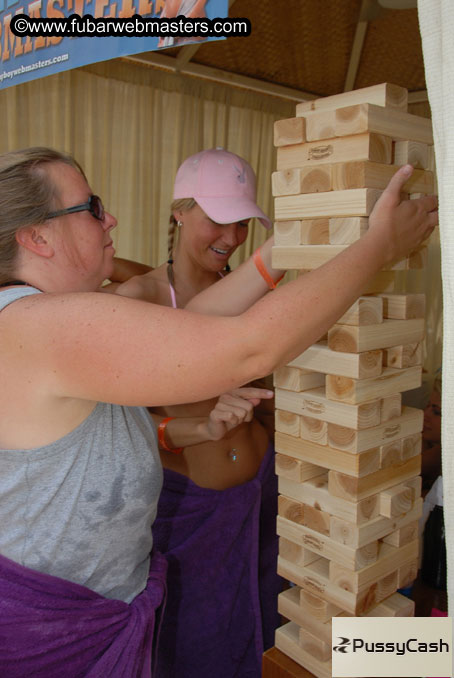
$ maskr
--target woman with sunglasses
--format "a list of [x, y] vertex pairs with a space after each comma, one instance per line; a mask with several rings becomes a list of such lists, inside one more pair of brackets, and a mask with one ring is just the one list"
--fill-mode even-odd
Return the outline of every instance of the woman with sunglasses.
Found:
[[[165, 566], [152, 551], [152, 530], [162, 478], [154, 427], [145, 407], [205, 400], [267, 374], [292, 359], [324, 333], [353, 302], [369, 278], [389, 262], [419, 245], [431, 232], [437, 220], [435, 197], [401, 202], [400, 190], [412, 171], [407, 167], [398, 171], [372, 213], [368, 233], [325, 266], [278, 289], [235, 317], [215, 317], [95, 292], [103, 280], [110, 276], [114, 252], [110, 233], [117, 221], [96, 202], [83, 172], [71, 157], [53, 150], [37, 148], [0, 155], [0, 345], [0, 479], [0, 662], [3, 678], [20, 675], [75, 676], [149, 676], [155, 612], [163, 598]], [[249, 278], [250, 263], [218, 283], [233, 292]], [[304, 325], [294, 322], [294, 317], [305, 317]], [[202, 293], [210, 301], [211, 288]]]

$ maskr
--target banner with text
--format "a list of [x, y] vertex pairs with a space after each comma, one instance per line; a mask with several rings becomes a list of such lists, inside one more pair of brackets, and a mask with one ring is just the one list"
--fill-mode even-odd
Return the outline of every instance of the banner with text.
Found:
[[197, 42], [217, 40], [233, 35], [247, 35], [251, 28], [247, 20], [228, 19], [228, 0], [0, 0], [0, 89], [92, 63], [133, 54]]

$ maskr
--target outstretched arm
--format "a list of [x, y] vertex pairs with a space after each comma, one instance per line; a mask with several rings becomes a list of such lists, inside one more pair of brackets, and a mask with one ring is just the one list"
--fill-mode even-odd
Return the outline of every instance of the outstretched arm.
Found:
[[[270, 286], [259, 271], [253, 257], [250, 257], [237, 269], [191, 299], [185, 308], [189, 310], [206, 314], [229, 316], [238, 315], [246, 310], [254, 303], [270, 291]], [[278, 269], [273, 269], [271, 261], [272, 248], [274, 244], [274, 239], [272, 235], [260, 248], [260, 255], [264, 267], [272, 281], [277, 282], [285, 272]]]
[[[438, 221], [437, 199], [429, 196], [416, 200], [401, 200], [400, 191], [413, 170], [408, 165], [397, 172], [377, 203], [369, 219], [369, 229], [363, 237], [325, 265], [277, 289], [256, 303], [247, 311], [236, 317], [206, 316], [184, 310], [176, 310], [114, 295], [91, 293], [37, 295], [20, 300], [3, 311], [13, 345], [22, 347], [8, 365], [15, 375], [17, 383], [30, 383], [30, 374], [40, 390], [59, 398], [69, 397], [129, 405], [162, 405], [186, 403], [210, 398], [270, 373], [277, 367], [287, 363], [322, 336], [353, 303], [369, 280], [386, 265], [418, 247], [430, 234]], [[1, 328], [7, 342], [6, 328]]]

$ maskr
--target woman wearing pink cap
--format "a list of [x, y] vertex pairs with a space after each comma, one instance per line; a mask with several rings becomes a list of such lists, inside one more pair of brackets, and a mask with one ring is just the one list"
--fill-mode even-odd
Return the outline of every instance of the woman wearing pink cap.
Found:
[[[245, 387], [224, 395], [218, 400], [154, 409], [154, 418], [161, 427], [161, 457], [164, 469], [164, 482], [153, 531], [156, 547], [169, 559], [167, 604], [161, 631], [157, 675], [161, 677], [198, 678], [245, 676], [260, 676], [262, 652], [274, 643], [274, 630], [279, 625], [276, 598], [283, 585], [276, 573], [278, 545], [275, 524], [277, 509], [277, 480], [274, 473], [273, 424], [271, 408], [263, 412], [263, 423], [271, 422], [268, 432], [258, 416], [252, 417], [252, 409], [266, 393]], [[249, 220], [256, 216], [267, 229], [272, 224], [256, 203], [256, 178], [251, 166], [237, 155], [218, 148], [200, 152], [184, 160], [176, 175], [169, 230], [169, 261], [147, 274], [132, 278], [117, 289], [117, 293], [176, 308], [184, 308], [193, 297], [220, 280], [229, 270], [228, 259], [247, 237]], [[283, 273], [271, 268], [271, 241], [259, 248], [263, 270], [271, 278], [265, 282], [252, 265], [247, 281], [248, 293], [225, 297], [221, 288], [214, 298], [213, 314], [226, 315], [236, 313], [267, 291]], [[172, 447], [179, 450], [180, 454], [171, 454]], [[207, 310], [205, 301], [200, 310]]]

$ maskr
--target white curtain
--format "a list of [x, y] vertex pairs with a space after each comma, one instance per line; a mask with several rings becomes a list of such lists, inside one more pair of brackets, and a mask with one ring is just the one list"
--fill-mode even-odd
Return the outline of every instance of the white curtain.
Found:
[[454, 102], [454, 0], [418, 0], [418, 7], [427, 85], [432, 114], [439, 193], [441, 255], [442, 266], [444, 337], [443, 341], [442, 398], [442, 454], [444, 497], [444, 509], [447, 549], [448, 571], [448, 607], [451, 617], [454, 609], [454, 522], [452, 517], [454, 513], [454, 406], [454, 326], [453, 322], [454, 286]]

